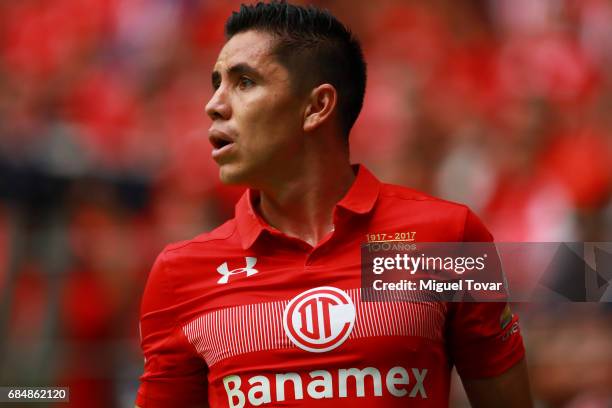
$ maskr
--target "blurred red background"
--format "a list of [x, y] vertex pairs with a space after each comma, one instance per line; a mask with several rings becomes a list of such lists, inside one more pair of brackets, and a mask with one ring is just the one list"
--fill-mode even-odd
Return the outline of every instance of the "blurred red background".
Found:
[[[182, 0], [27, 0], [0, 4], [0, 385], [70, 385], [72, 406], [131, 407], [143, 365], [138, 345], [138, 312], [140, 297], [150, 265], [165, 243], [190, 238], [229, 219], [242, 189], [220, 186], [206, 135], [210, 122], [203, 109], [211, 94], [210, 71], [223, 41], [223, 23], [239, 2]], [[370, 71], [364, 109], [351, 135], [352, 161], [365, 163], [384, 181], [402, 184], [469, 205], [482, 217], [498, 241], [612, 241], [612, 0], [453, 0], [357, 2], [346, 0], [312, 2], [328, 9], [349, 25], [362, 41]], [[519, 305], [535, 396], [542, 407], [606, 407], [612, 405], [612, 308], [604, 304], [567, 305], [551, 308]], [[457, 386], [453, 406], [466, 406], [465, 398]]]

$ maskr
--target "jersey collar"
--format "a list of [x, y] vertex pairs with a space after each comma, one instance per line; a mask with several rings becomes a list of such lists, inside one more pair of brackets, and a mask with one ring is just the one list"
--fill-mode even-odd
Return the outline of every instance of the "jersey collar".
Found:
[[[366, 214], [372, 211], [376, 203], [378, 197], [380, 186], [380, 181], [364, 166], [359, 164], [352, 167], [356, 173], [356, 177], [352, 185], [347, 193], [336, 205], [336, 209], [340, 207], [354, 214]], [[243, 250], [244, 249], [250, 248], [264, 230], [275, 231], [255, 210], [253, 204], [259, 198], [259, 192], [256, 190], [248, 189], [242, 196], [236, 205], [235, 210], [235, 216]]]

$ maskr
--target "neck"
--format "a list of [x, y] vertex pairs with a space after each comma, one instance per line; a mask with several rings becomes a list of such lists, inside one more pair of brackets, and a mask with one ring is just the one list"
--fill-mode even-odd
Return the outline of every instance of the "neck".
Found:
[[333, 230], [333, 210], [335, 206], [344, 196], [356, 178], [350, 165], [347, 153], [341, 160], [334, 160], [318, 155], [319, 160], [301, 160], [305, 165], [297, 172], [298, 176], [288, 176], [285, 182], [261, 190], [261, 197], [259, 210], [264, 219], [270, 224], [287, 235], [298, 238], [314, 246]]

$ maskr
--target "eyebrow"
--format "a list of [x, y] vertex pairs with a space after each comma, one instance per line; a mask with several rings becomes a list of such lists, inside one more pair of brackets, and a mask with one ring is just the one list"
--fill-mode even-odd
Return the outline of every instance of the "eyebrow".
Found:
[[[253, 67], [246, 63], [239, 63], [230, 67], [227, 71], [229, 75], [234, 76], [245, 74], [261, 78], [261, 74]], [[221, 78], [221, 74], [217, 71], [213, 71], [211, 77], [213, 87], [220, 82]]]

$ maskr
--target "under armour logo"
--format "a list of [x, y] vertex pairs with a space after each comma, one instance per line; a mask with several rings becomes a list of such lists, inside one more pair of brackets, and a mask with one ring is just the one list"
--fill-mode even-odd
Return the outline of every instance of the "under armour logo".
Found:
[[217, 268], [219, 274], [224, 275], [216, 282], [219, 284], [224, 284], [228, 283], [230, 276], [241, 273], [246, 273], [247, 277], [258, 273], [258, 270], [253, 268], [257, 261], [257, 257], [245, 257], [246, 263], [246, 267], [232, 270], [229, 270], [227, 262], [225, 262]]

